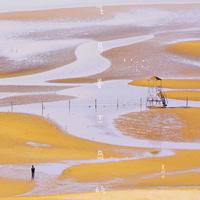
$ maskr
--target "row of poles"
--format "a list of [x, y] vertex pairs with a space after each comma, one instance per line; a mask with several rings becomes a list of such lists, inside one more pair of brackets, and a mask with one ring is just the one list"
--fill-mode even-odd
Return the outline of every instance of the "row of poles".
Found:
[[[45, 106], [43, 100], [41, 103], [41, 113], [43, 117], [44, 115]], [[144, 110], [143, 109], [143, 100], [141, 97], [139, 101], [140, 107], [140, 111]], [[68, 100], [68, 108], [69, 112], [71, 111], [72, 103], [72, 101], [70, 100]], [[94, 101], [94, 107], [96, 111], [98, 108], [98, 102], [96, 98]], [[117, 97], [116, 103], [116, 105], [115, 103], [117, 109], [119, 109], [120, 105], [119, 103], [119, 99]], [[186, 99], [185, 107], [189, 107], [189, 100], [187, 96]], [[11, 112], [14, 112], [14, 105], [11, 101], [10, 107], [11, 105]], [[124, 106], [127, 104], [123, 104]]]
[[[114, 106], [112, 105], [116, 106], [117, 109], [119, 109], [120, 105], [119, 100], [117, 97], [116, 104], [108, 104], [110, 105], [106, 104], [108, 105], [104, 104], [106, 105], [102, 104], [104, 103], [98, 104], [98, 100], [96, 99], [94, 99], [94, 103], [93, 106], [87, 106], [90, 107], [94, 107], [95, 110], [97, 110], [99, 106], [99, 105], [108, 106]], [[41, 103], [41, 115], [44, 116], [44, 114], [45, 106], [43, 100]], [[68, 110], [71, 111], [72, 105], [72, 100], [68, 100]], [[17, 104], [13, 104], [13, 102], [10, 103], [11, 112], [14, 112], [14, 105], [18, 105]], [[140, 99], [140, 109], [142, 112], [142, 108], [143, 104], [142, 106], [143, 102], [141, 97]], [[125, 106], [129, 104], [127, 103], [128, 104], [123, 104], [123, 106]]]
[[[96, 111], [98, 108], [98, 102], [96, 98], [94, 101], [94, 107]], [[119, 99], [117, 98], [116, 103], [116, 107], [118, 110], [120, 106], [119, 102]], [[140, 100], [140, 109], [142, 112], [143, 101], [141, 97]], [[69, 112], [71, 109], [71, 100], [69, 100], [68, 104]], [[127, 105], [125, 104], [124, 104], [122, 105]]]

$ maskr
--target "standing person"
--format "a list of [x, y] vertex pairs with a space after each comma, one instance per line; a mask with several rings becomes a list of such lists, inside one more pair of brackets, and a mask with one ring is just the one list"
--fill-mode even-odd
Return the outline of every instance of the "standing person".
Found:
[[31, 170], [31, 175], [33, 181], [35, 177], [35, 169], [34, 165], [32, 165]]

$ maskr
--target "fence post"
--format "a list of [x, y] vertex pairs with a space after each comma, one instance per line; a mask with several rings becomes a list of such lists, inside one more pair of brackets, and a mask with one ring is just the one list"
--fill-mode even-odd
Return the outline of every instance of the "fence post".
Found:
[[68, 107], [70, 113], [71, 107], [71, 100], [69, 98]]
[[188, 108], [188, 97], [186, 97], [186, 108]]
[[95, 110], [97, 110], [97, 99], [95, 99]]
[[44, 104], [42, 100], [42, 106], [41, 104], [42, 108], [41, 106], [42, 112], [42, 117], [44, 114]]
[[117, 97], [117, 110], [119, 107], [119, 101]]
[[11, 112], [13, 112], [13, 103], [11, 101]]
[[142, 98], [140, 98], [140, 111], [142, 111]]

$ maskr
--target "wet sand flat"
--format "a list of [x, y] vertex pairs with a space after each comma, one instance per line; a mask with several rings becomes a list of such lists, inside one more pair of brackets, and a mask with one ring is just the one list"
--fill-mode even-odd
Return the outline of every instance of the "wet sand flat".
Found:
[[157, 108], [159, 109], [154, 109], [143, 112], [135, 113], [131, 113], [123, 116], [115, 121], [118, 128], [124, 133], [135, 137], [152, 139], [166, 141], [164, 140], [175, 141], [192, 141], [199, 140], [200, 136], [198, 118], [200, 112], [200, 108], [173, 108], [161, 109]]
[[61, 8], [53, 9], [30, 11], [4, 12], [0, 13], [0, 19], [5, 20], [42, 20], [66, 18], [77, 19], [84, 19], [84, 20], [93, 18], [97, 17], [101, 17], [100, 14], [100, 7], [102, 6], [104, 10], [103, 15], [110, 16], [112, 16], [114, 12], [115, 13], [124, 11], [129, 11], [130, 9], [147, 8], [154, 8], [164, 10], [174, 11], [179, 10], [185, 12], [189, 11], [197, 7], [199, 7], [199, 4], [192, 3], [184, 4], [177, 4], [179, 5], [167, 3], [162, 5], [163, 4], [154, 4], [152, 3], [148, 5], [143, 4], [137, 5], [138, 4], [132, 5], [109, 5], [111, 6], [105, 5], [100, 4], [102, 3], [97, 4], [96, 6], [88, 7]]
[[[141, 26], [135, 22], [131, 25], [122, 23], [116, 24], [116, 20], [118, 16], [126, 17], [126, 13], [134, 18], [134, 13], [136, 13], [136, 20], [138, 11], [145, 12], [146, 9], [148, 14], [153, 9], [160, 13], [168, 11], [173, 12], [191, 12], [196, 9], [197, 5], [194, 4], [182, 5], [177, 6], [168, 4], [169, 5], [147, 5], [113, 6], [105, 6], [103, 15], [100, 14], [99, 8], [94, 7], [82, 8], [68, 8], [51, 10], [35, 11], [29, 11], [9, 13], [0, 13], [0, 20], [6, 20], [9, 22], [15, 21], [23, 23], [31, 22], [35, 20], [35, 23], [44, 22], [48, 23], [54, 21], [58, 23], [65, 22], [69, 25], [63, 27], [62, 23], [59, 29], [59, 25], [55, 30], [52, 23], [52, 29], [37, 31], [32, 30], [23, 32], [18, 36], [20, 39], [43, 40], [67, 39], [76, 38], [74, 39], [81, 38], [88, 39], [103, 40], [126, 37], [130, 37], [134, 35], [148, 34], [153, 32], [156, 30], [154, 26], [146, 26], [141, 19]], [[114, 69], [116, 66], [119, 63], [117, 71], [109, 70], [105, 73], [96, 75], [100, 76], [104, 79], [130, 78], [135, 76], [142, 77], [153, 74], [149, 71], [157, 72], [163, 74], [163, 71], [154, 63], [160, 63], [160, 60], [153, 63], [150, 61], [143, 63], [148, 67], [151, 65], [157, 68], [151, 68], [140, 73], [138, 71], [138, 66], [143, 58], [146, 58], [146, 53], [152, 56], [159, 52], [154, 51], [151, 53], [152, 46], [147, 44], [147, 49], [143, 51], [144, 47], [139, 46], [116, 49], [117, 52], [113, 52], [105, 53], [105, 56], [113, 62]], [[49, 54], [39, 54], [33, 59], [31, 63], [21, 62], [15, 62], [6, 58], [1, 58], [6, 61], [6, 62], [1, 65], [0, 71], [2, 77], [7, 77], [31, 74], [59, 67], [65, 64], [69, 64], [75, 60], [74, 52], [74, 48], [65, 48], [67, 49], [54, 52], [46, 52]], [[177, 73], [184, 74], [199, 74], [199, 70], [194, 67], [189, 68], [186, 66], [176, 64], [176, 66], [169, 62], [167, 67], [164, 60], [162, 64], [162, 69], [164, 68], [168, 70], [164, 73], [166, 75], [173, 73], [172, 69], [176, 68]], [[176, 27], [166, 23], [166, 26], [161, 27], [161, 30], [172, 29]], [[80, 20], [81, 27], [72, 27], [70, 29], [70, 23], [75, 24]], [[138, 50], [143, 52], [142, 59], [137, 58]], [[42, 63], [34, 63], [36, 59], [46, 60]], [[87, 82], [93, 81], [97, 76], [87, 78]], [[135, 63], [129, 63], [131, 57], [133, 57]], [[77, 78], [77, 82], [86, 82], [86, 80], [81, 80]], [[125, 65], [122, 63], [125, 57], [127, 61], [126, 61]], [[87, 26], [88, 21], [92, 21], [93, 22]], [[72, 82], [76, 80], [69, 80], [65, 82]], [[133, 64], [137, 66], [131, 67], [128, 66]], [[180, 23], [178, 27], [184, 27]], [[9, 68], [5, 67], [9, 65]]]
[[25, 93], [42, 92], [53, 92], [62, 90], [70, 88], [73, 88], [69, 86], [40, 86], [28, 85], [30, 86], [23, 85], [25, 86], [21, 85], [20, 86], [16, 85], [8, 85], [6, 86], [0, 86], [0, 92], [3, 93], [11, 92], [12, 93], [16, 92], [19, 93]]
[[[0, 13], [0, 19], [5, 20], [44, 20], [61, 19], [82, 20], [86, 20], [98, 18], [102, 17], [100, 14], [100, 7], [96, 6], [98, 7], [90, 7], [70, 8], [50, 9], [46, 10], [36, 11], [22, 11], [14, 12]], [[108, 16], [112, 16], [113, 14], [114, 13], [122, 11], [126, 11], [130, 9], [130, 6], [125, 6], [121, 5], [123, 6], [104, 6], [104, 13], [108, 18]]]
[[[128, 46], [116, 48], [103, 53], [102, 55], [111, 61], [112, 65], [110, 68], [103, 72], [93, 76], [76, 78], [69, 79], [53, 80], [49, 82], [62, 83], [93, 83], [100, 79], [104, 80], [104, 81], [108, 80], [123, 79], [138, 79], [147, 78], [156, 75], [158, 75], [162, 77], [166, 77], [171, 75], [179, 77], [185, 77], [192, 76], [197, 77], [200, 73], [200, 67], [195, 67], [191, 65], [179, 63], [170, 59], [165, 54], [165, 46], [160, 46], [153, 42], [148, 41], [140, 44], [136, 44]], [[193, 85], [194, 80], [192, 80], [191, 83]], [[159, 54], [159, 57], [155, 56]], [[170, 86], [172, 85], [174, 83], [171, 83]], [[197, 83], [194, 85], [199, 85]], [[181, 83], [180, 82], [179, 88]]]
[[26, 95], [14, 96], [2, 98], [0, 100], [0, 106], [8, 106], [12, 105], [10, 104], [15, 105], [31, 104], [34, 103], [49, 102], [62, 101], [71, 99], [75, 98], [73, 97], [63, 95], [51, 94], [39, 94], [37, 95]]
[[46, 71], [66, 65], [76, 60], [76, 57], [74, 52], [76, 48], [67, 48], [63, 50], [62, 50], [47, 52], [43, 54], [38, 54], [33, 57], [29, 57], [21, 61], [4, 58], [4, 62], [0, 63], [0, 78], [12, 77], [19, 76], [23, 76], [36, 73], [40, 73]]

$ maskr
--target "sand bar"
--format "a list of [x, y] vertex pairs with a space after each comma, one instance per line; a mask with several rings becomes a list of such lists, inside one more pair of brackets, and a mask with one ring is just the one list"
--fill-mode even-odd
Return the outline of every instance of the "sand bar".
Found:
[[164, 88], [175, 89], [200, 89], [200, 80], [196, 79], [163, 79], [162, 81], [154, 82], [149, 79], [145, 79], [147, 80], [135, 80], [129, 83], [131, 85], [138, 86], [149, 87], [153, 87], [155, 85], [160, 86]]
[[200, 101], [200, 91], [186, 91], [182, 90], [184, 91], [166, 91], [165, 94], [168, 99], [174, 99], [181, 100], [190, 101], [188, 100], [193, 101]]
[[186, 56], [197, 58], [200, 58], [200, 41], [185, 41], [187, 42], [182, 42], [169, 45], [167, 48], [170, 52], [181, 55]]

